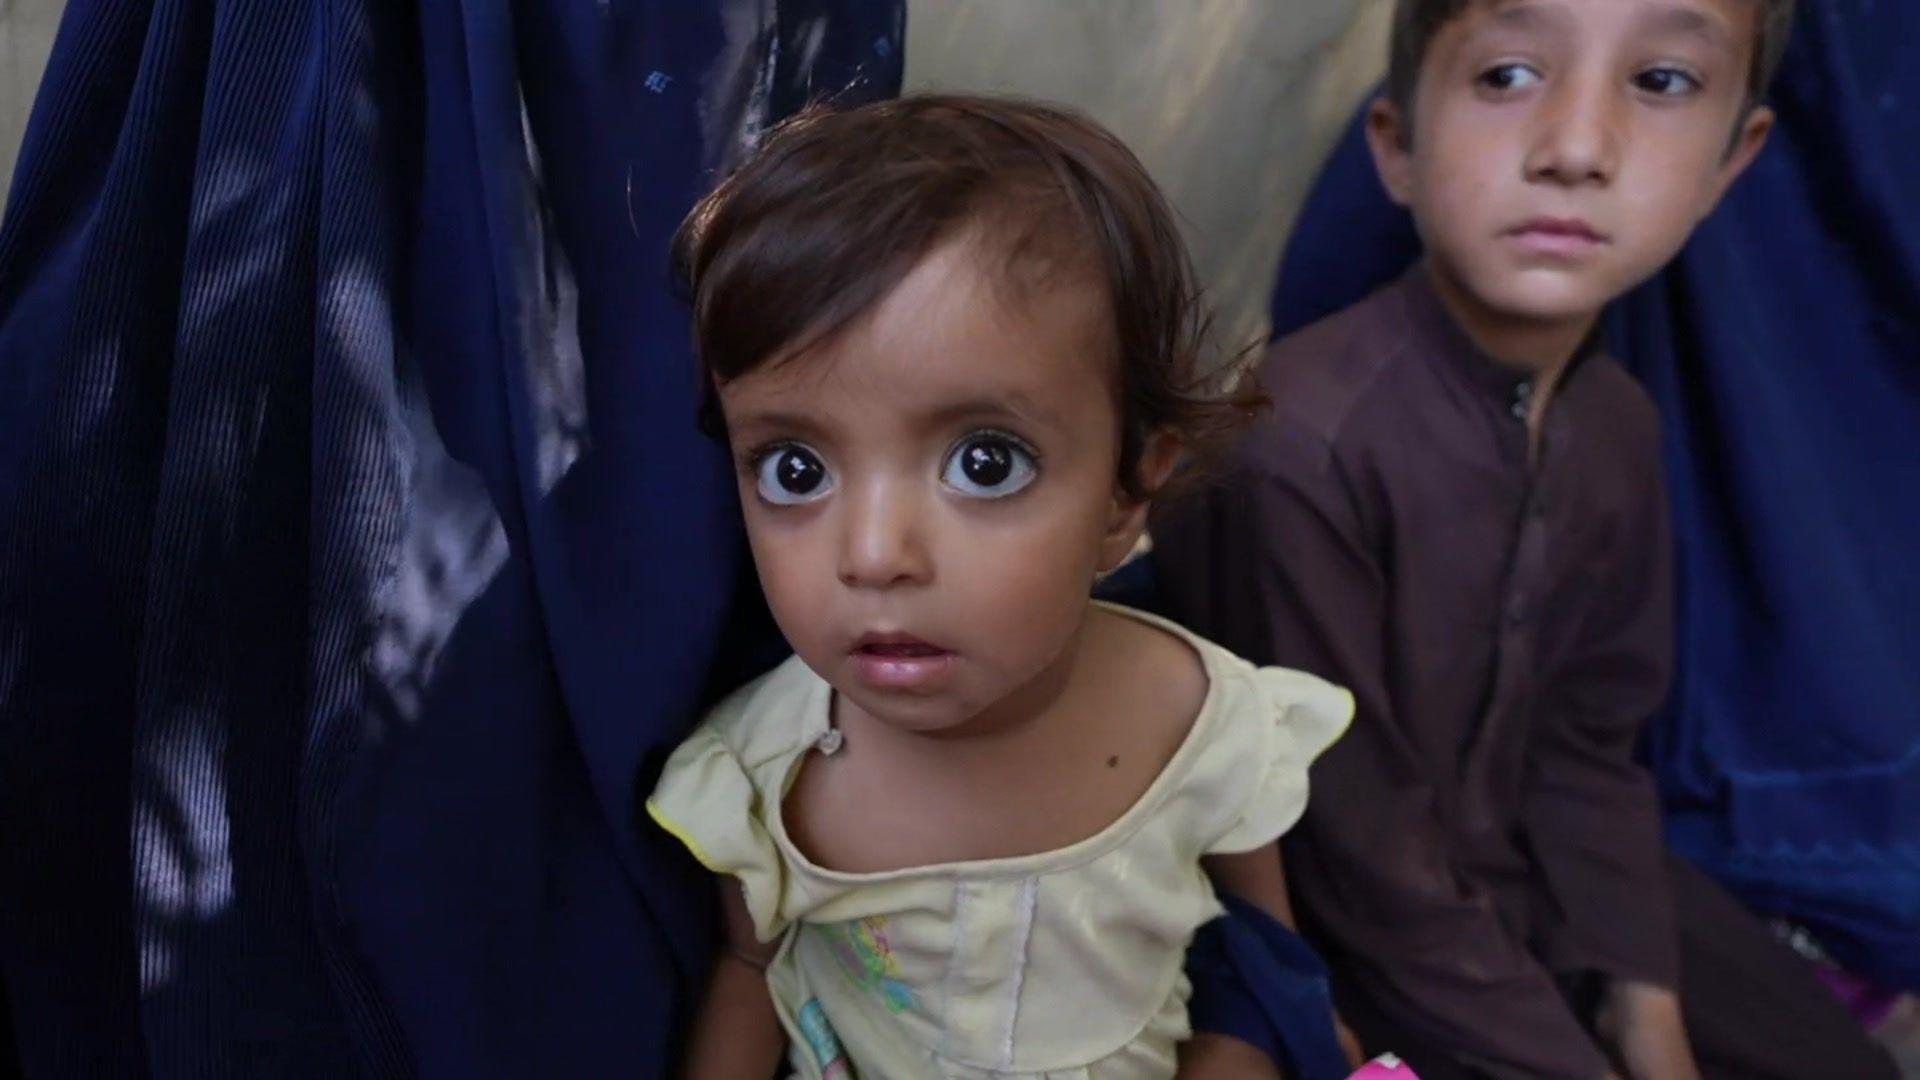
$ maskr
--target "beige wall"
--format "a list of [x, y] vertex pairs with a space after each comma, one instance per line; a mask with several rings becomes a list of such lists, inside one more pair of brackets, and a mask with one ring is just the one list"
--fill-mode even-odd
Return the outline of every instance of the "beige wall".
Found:
[[1113, 129], [1139, 153], [1185, 218], [1195, 258], [1229, 342], [1265, 336], [1267, 305], [1283, 240], [1324, 156], [1384, 67], [1387, 0], [909, 0], [907, 80], [908, 89], [991, 90], [1049, 98], [1077, 105]]
[[4, 207], [6, 192], [33, 99], [64, 5], [64, 0], [0, 0], [0, 207]]

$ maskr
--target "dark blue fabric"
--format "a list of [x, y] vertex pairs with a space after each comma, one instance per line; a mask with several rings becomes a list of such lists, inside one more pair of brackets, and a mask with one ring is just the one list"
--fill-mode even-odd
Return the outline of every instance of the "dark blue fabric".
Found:
[[1335, 1033], [1333, 1005], [1326, 969], [1317, 955], [1300, 937], [1258, 908], [1230, 895], [1221, 896], [1227, 915], [1201, 928], [1189, 957], [1188, 970], [1196, 985], [1190, 1008], [1195, 1029], [1236, 1032], [1282, 1064], [1286, 1075], [1304, 1080], [1338, 1080], [1351, 1072]]
[[[1610, 343], [1656, 398], [1663, 412], [1679, 563], [1678, 677], [1668, 712], [1650, 727], [1646, 750], [1664, 791], [1672, 845], [1762, 911], [1804, 920], [1850, 968], [1893, 985], [1920, 989], [1920, 565], [1913, 538], [1920, 534], [1920, 181], [1910, 151], [1920, 140], [1920, 68], [1902, 61], [1901, 44], [1920, 36], [1920, 8], [1866, 0], [1804, 4], [1773, 99], [1780, 118], [1772, 143], [1668, 270], [1615, 305], [1608, 322]], [[1283, 263], [1273, 312], [1276, 336], [1345, 306], [1399, 273], [1419, 251], [1410, 222], [1380, 190], [1356, 122], [1336, 151], [1307, 203]]]
[[47, 73], [0, 234], [0, 873], [0, 968], [28, 1076], [662, 1075], [704, 956], [710, 898], [685, 858], [638, 824], [647, 771], [694, 717], [740, 598], [745, 560], [721, 453], [698, 435], [685, 315], [666, 289], [666, 236], [747, 133], [812, 94], [895, 92], [904, 19], [901, 3], [425, 0], [418, 7], [362, 0], [72, 0]]
[[[685, 311], [665, 285], [668, 236], [748, 130], [771, 118], [773, 84], [891, 94], [899, 86], [900, 4], [812, 5], [729, 5], [630, 3], [563, 4], [423, 3], [424, 78], [429, 89], [423, 166], [431, 194], [421, 211], [411, 309], [433, 420], [456, 466], [422, 501], [433, 507], [414, 539], [453, 561], [424, 560], [423, 584], [475, 596], [451, 627], [426, 618], [416, 632], [441, 649], [438, 669], [415, 702], [396, 695], [391, 739], [357, 765], [343, 887], [356, 929], [426, 1076], [666, 1074], [708, 954], [711, 891], [688, 857], [639, 813], [654, 770], [694, 719], [734, 605], [746, 564], [723, 453], [692, 426], [696, 389]], [[788, 31], [861, 41], [842, 71], [769, 69], [764, 59]], [[491, 522], [466, 510], [476, 481], [498, 512], [507, 554], [489, 576]], [[522, 90], [535, 160], [530, 163], [519, 116]]]

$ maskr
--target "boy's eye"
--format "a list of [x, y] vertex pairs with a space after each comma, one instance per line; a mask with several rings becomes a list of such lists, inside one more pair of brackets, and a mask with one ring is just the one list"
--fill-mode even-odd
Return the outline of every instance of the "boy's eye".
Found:
[[833, 479], [825, 464], [815, 452], [805, 446], [787, 445], [773, 448], [761, 454], [755, 465], [758, 493], [766, 501], [779, 505], [797, 505], [811, 502], [823, 497], [833, 489]]
[[1038, 475], [1037, 461], [1031, 451], [1008, 435], [980, 434], [967, 437], [950, 452], [942, 471], [942, 482], [951, 489], [971, 497], [993, 499], [1008, 497], [1026, 488]]
[[1542, 81], [1541, 73], [1526, 63], [1510, 62], [1496, 65], [1481, 73], [1477, 81], [1482, 85], [1497, 91], [1510, 91], [1536, 85]]
[[1670, 67], [1661, 67], [1646, 70], [1635, 75], [1633, 81], [1635, 87], [1645, 92], [1661, 96], [1682, 96], [1696, 92], [1702, 88], [1700, 80], [1685, 71]]

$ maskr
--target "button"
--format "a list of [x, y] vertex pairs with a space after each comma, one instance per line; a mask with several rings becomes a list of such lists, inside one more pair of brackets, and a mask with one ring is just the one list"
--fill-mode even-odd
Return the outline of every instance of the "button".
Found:
[[1536, 497], [1528, 505], [1528, 515], [1535, 520], [1543, 519], [1547, 513], [1547, 506], [1544, 498]]

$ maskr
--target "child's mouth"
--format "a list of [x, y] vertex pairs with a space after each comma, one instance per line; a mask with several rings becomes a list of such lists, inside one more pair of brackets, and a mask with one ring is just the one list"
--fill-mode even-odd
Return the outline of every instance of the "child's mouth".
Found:
[[1541, 217], [1530, 220], [1508, 231], [1506, 235], [1515, 241], [1525, 250], [1541, 255], [1567, 258], [1583, 256], [1610, 243], [1610, 238], [1581, 219]]
[[888, 633], [864, 635], [855, 645], [850, 656], [862, 680], [872, 686], [884, 689], [929, 689], [943, 677], [951, 666], [953, 654], [944, 648], [909, 635]]

